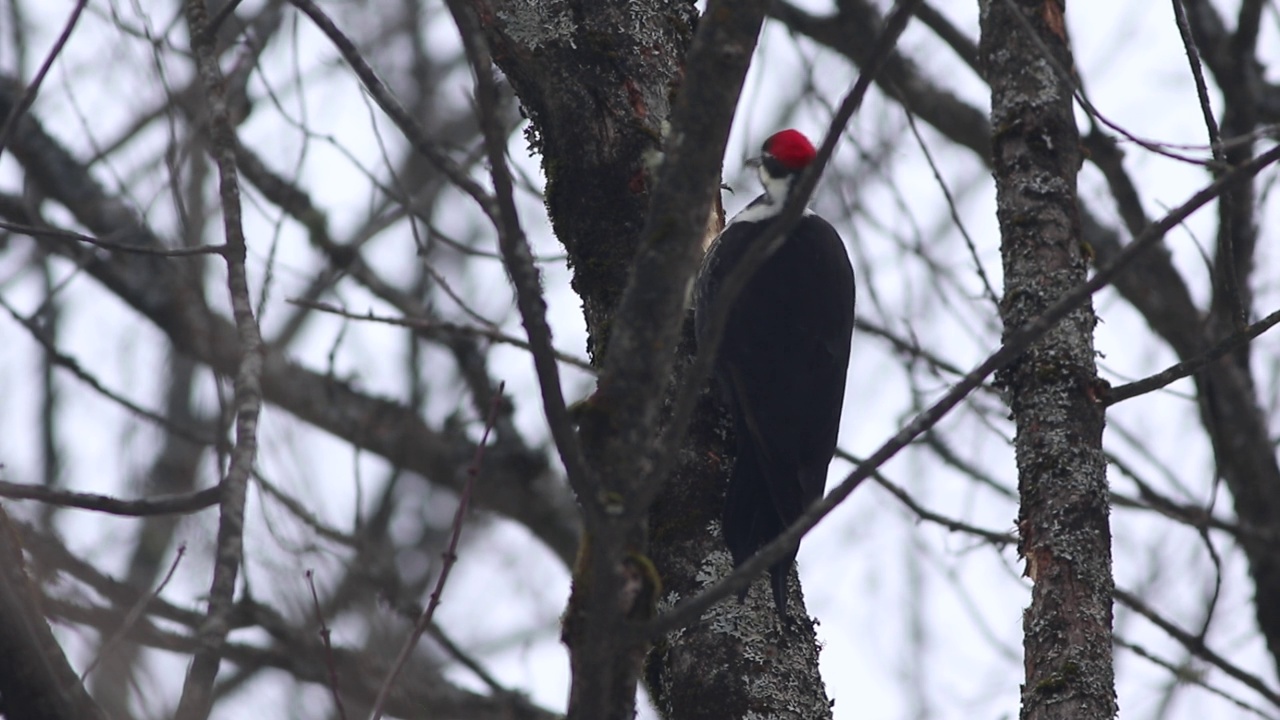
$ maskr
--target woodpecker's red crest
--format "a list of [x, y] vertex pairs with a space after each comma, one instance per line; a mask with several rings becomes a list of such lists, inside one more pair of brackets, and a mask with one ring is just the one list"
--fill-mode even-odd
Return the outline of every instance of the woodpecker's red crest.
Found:
[[762, 150], [765, 155], [772, 157], [788, 170], [796, 172], [804, 169], [816, 157], [816, 150], [808, 138], [798, 131], [793, 129], [787, 129], [778, 132], [771, 136], [764, 142]]

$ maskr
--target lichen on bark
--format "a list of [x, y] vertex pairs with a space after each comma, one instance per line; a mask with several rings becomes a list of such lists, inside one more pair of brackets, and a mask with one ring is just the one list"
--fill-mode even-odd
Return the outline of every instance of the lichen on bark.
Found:
[[[1019, 479], [1019, 546], [1032, 587], [1031, 605], [1024, 614], [1024, 679], [1021, 716], [1025, 720], [1046, 718], [1101, 719], [1117, 715], [1111, 647], [1113, 589], [1106, 466], [1101, 444], [1105, 420], [1093, 346], [1094, 312], [1087, 300], [996, 377], [1006, 394], [1016, 425], [1015, 448]], [[1006, 291], [1000, 309], [1007, 337], [1086, 279], [1087, 259], [1082, 247], [1075, 181], [1082, 157], [1072, 108], [1071, 59], [1060, 0], [993, 0], [983, 6], [981, 51], [992, 94], [992, 144]]]

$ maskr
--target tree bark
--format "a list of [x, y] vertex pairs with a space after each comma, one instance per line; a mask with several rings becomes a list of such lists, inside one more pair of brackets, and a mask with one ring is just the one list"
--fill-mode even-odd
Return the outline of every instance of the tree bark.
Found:
[[[796, 622], [789, 628], [780, 627], [766, 575], [755, 580], [744, 604], [731, 597], [710, 609], [697, 624], [671, 633], [657, 641], [645, 663], [645, 680], [651, 699], [663, 717], [672, 720], [719, 720], [723, 718], [763, 717], [790, 720], [821, 720], [831, 717], [832, 710], [818, 666], [818, 645], [811, 622]], [[684, 461], [663, 488], [651, 509], [650, 537], [651, 557], [663, 574], [664, 592], [659, 611], [701, 591], [732, 570], [732, 561], [722, 540], [719, 526], [734, 446], [729, 437], [732, 424], [724, 409], [711, 402], [709, 394], [704, 396], [681, 452]], [[788, 583], [790, 615], [799, 617], [805, 606], [799, 582]], [[688, 333], [676, 374], [687, 371], [693, 332]]]
[[[1016, 422], [1015, 448], [1019, 477], [1019, 549], [1033, 585], [1031, 605], [1024, 615], [1024, 680], [1021, 713], [1023, 720], [1105, 718], [1117, 715], [1112, 656], [1112, 589], [1108, 493], [1101, 441], [1104, 424], [1103, 387], [1097, 376], [1092, 334], [1096, 320], [1089, 302], [1069, 315], [999, 376]], [[1081, 161], [1080, 142], [1073, 115], [1071, 83], [1066, 76], [1072, 66], [1061, 0], [992, 0], [983, 7], [981, 56], [992, 93], [992, 145], [1005, 282], [1001, 311], [1006, 336], [1037, 316], [1054, 301], [1086, 279], [1087, 259], [1082, 249], [1075, 180]]]
[[[495, 0], [476, 3], [477, 14], [497, 65], [503, 69], [531, 122], [528, 139], [543, 161], [548, 212], [558, 239], [566, 249], [575, 290], [582, 299], [593, 364], [604, 367], [614, 316], [628, 282], [645, 225], [654, 168], [652, 158], [659, 158], [684, 58], [693, 37], [694, 11], [688, 3], [669, 1], [646, 3], [570, 1], [535, 3]], [[644, 619], [653, 606], [659, 582], [648, 559], [642, 518], [624, 519], [619, 508], [629, 507], [626, 485], [637, 482], [635, 463], [623, 463], [606, 449], [619, 433], [613, 425], [598, 420], [611, 410], [596, 402], [589, 417], [579, 417], [589, 476], [577, 492], [585, 526], [562, 635], [569, 652], [572, 678], [568, 706], [568, 718], [632, 718], [644, 647], [623, 633], [625, 619]]]
[[548, 213], [557, 237], [567, 252], [575, 290], [582, 299], [592, 358], [602, 358], [610, 318], [622, 294], [640, 238], [648, 206], [648, 170], [644, 159], [662, 150], [664, 121], [668, 120], [696, 20], [696, 9], [686, 0], [650, 0], [646, 2], [563, 0], [528, 2], [513, 0], [477, 0], [475, 5], [495, 60], [517, 93], [524, 113], [533, 121], [527, 134], [533, 150], [542, 155]]

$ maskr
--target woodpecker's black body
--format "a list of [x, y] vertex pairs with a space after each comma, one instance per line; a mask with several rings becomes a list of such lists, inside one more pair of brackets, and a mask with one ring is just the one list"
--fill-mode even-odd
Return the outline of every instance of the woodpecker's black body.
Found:
[[[823, 219], [807, 212], [777, 249], [760, 266], [731, 307], [715, 363], [715, 380], [734, 420], [737, 450], [723, 514], [723, 535], [737, 566], [781, 533], [823, 494], [827, 470], [837, 440], [854, 317], [854, 280], [850, 261], [838, 233]], [[760, 175], [767, 192], [731, 221], [709, 249], [695, 287], [696, 328], [700, 346], [705, 346], [710, 316], [725, 281], [781, 209], [793, 180], [812, 158], [812, 146], [796, 131], [784, 131], [767, 140]], [[785, 616], [787, 576], [796, 556], [794, 552], [770, 568], [774, 598], [781, 616]], [[785, 145], [802, 141], [802, 149]]]

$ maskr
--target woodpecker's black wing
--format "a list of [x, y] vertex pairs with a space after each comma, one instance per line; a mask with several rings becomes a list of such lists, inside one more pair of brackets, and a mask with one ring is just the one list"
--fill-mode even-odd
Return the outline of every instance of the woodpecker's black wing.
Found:
[[[738, 451], [723, 516], [724, 536], [737, 565], [775, 537], [822, 494], [839, 427], [854, 314], [854, 281], [850, 261], [836, 230], [821, 217], [806, 214], [784, 242], [750, 280], [731, 309], [715, 367], [716, 380], [733, 415]], [[732, 223], [715, 243], [699, 278], [697, 292], [698, 336], [702, 338], [720, 286], [768, 223]], [[781, 613], [785, 608], [785, 584], [794, 554], [771, 568], [775, 598]]]

